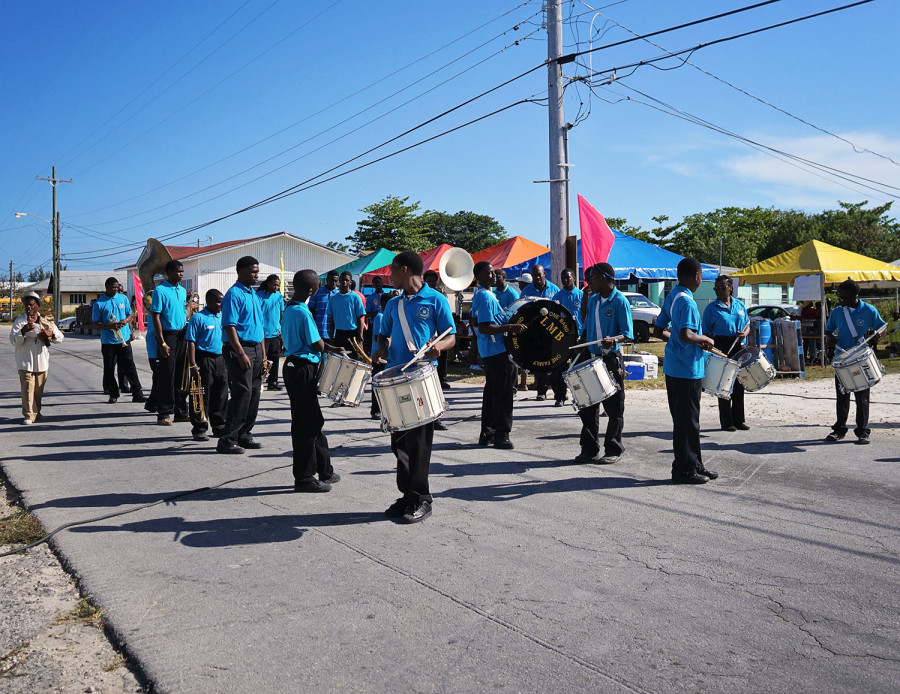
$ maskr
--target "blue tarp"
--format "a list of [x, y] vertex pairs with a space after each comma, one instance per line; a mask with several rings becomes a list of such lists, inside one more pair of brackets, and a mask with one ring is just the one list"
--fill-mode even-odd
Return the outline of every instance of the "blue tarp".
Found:
[[[616, 280], [625, 283], [651, 283], [677, 279], [677, 265], [684, 257], [650, 243], [637, 239], [614, 229], [615, 240], [608, 261], [615, 269]], [[531, 267], [536, 264], [544, 266], [548, 278], [558, 284], [558, 274], [552, 271], [550, 265], [550, 254], [548, 253], [506, 269], [508, 278], [513, 279], [525, 272], [530, 272]], [[703, 281], [714, 281], [718, 274], [718, 267], [703, 265]], [[577, 259], [583, 275], [581, 240], [577, 240]]]

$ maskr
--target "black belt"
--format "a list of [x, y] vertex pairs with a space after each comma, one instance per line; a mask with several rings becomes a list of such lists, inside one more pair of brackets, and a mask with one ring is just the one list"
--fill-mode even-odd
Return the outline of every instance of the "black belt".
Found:
[[179, 330], [163, 330], [163, 334], [166, 335], [174, 335], [183, 334], [186, 332], [186, 328], [183, 328]]

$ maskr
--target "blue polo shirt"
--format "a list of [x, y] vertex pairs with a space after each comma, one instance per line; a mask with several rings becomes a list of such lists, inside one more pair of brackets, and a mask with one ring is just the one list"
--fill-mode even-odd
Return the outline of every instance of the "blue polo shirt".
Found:
[[372, 319], [372, 326], [371, 326], [373, 338], [369, 356], [374, 359], [374, 355], [378, 348], [377, 340], [376, 336], [381, 335], [381, 328], [383, 321], [384, 312], [378, 312]]
[[[117, 293], [111, 297], [104, 293], [94, 303], [92, 309], [92, 321], [98, 323], [111, 323], [111, 315], [117, 321], [125, 320], [131, 313], [130, 301], [126, 295]], [[101, 329], [101, 344], [123, 344], [128, 341], [131, 334], [131, 329], [127, 326], [121, 326], [120, 330], [123, 340], [117, 340], [112, 329]]]
[[373, 292], [366, 296], [365, 307], [366, 314], [380, 313], [383, 308], [381, 302], [381, 295], [385, 293], [384, 291], [380, 292]]
[[327, 337], [332, 334], [331, 324], [331, 320], [327, 310], [328, 304], [331, 297], [339, 293], [338, 288], [329, 291], [324, 285], [308, 300], [308, 306], [316, 322], [317, 328], [321, 336]]
[[583, 291], [577, 287], [570, 290], [562, 289], [555, 294], [552, 298], [570, 311], [576, 322], [577, 332], [580, 334], [582, 330], [581, 305], [583, 300]]
[[[591, 294], [588, 301], [582, 334], [584, 341], [589, 342], [608, 336], [622, 335], [627, 338], [633, 339], [633, 326], [631, 308], [629, 301], [618, 289], [614, 288], [609, 297], [605, 301], [599, 293]], [[604, 352], [600, 344], [595, 344], [587, 347], [592, 354], [599, 355]], [[616, 351], [621, 347], [617, 344], [608, 351]], [[599, 317], [599, 331], [598, 328], [598, 315]]]
[[746, 328], [749, 323], [749, 317], [745, 306], [741, 300], [732, 297], [730, 307], [718, 300], [708, 304], [703, 313], [702, 320], [703, 333], [709, 336], [735, 336]]
[[527, 297], [552, 298], [561, 290], [558, 286], [548, 281], [543, 290], [539, 291], [532, 283], [526, 286], [521, 292], [521, 297]]
[[855, 347], [868, 329], [876, 330], [885, 324], [876, 308], [870, 304], [860, 300], [858, 306], [853, 309], [848, 309], [850, 319], [857, 333], [857, 338], [853, 337], [845, 317], [845, 307], [841, 306], [835, 308], [829, 316], [824, 331], [829, 334], [837, 333], [837, 346], [844, 350]]
[[264, 289], [259, 289], [256, 293], [260, 300], [261, 306], [264, 338], [274, 338], [279, 336], [281, 332], [281, 313], [284, 311], [285, 303], [281, 292], [268, 292]]
[[494, 292], [499, 302], [501, 307], [505, 310], [515, 301], [519, 298], [519, 292], [508, 284], [503, 291], [498, 291], [495, 287]]
[[680, 338], [681, 329], [686, 328], [701, 334], [701, 317], [692, 293], [689, 289], [678, 284], [665, 298], [658, 324], [664, 328], [671, 321], [670, 338], [665, 347], [664, 374], [669, 376], [686, 379], [702, 379], [705, 372], [705, 353], [698, 345], [682, 342]]
[[[485, 323], [496, 325], [501, 325], [507, 322], [508, 316], [501, 306], [498, 299], [493, 292], [482, 287], [474, 294], [472, 306], [472, 314], [478, 316], [478, 324]], [[505, 340], [503, 334], [491, 335], [483, 335], [476, 325], [477, 342], [479, 355], [483, 357], [489, 357], [506, 352]]]
[[167, 280], [153, 289], [150, 312], [159, 314], [163, 332], [184, 330], [187, 319], [185, 304], [187, 300], [187, 290], [181, 285], [173, 285]]
[[185, 340], [195, 343], [196, 349], [218, 355], [222, 353], [222, 336], [221, 313], [213, 314], [205, 308], [199, 312], [194, 314], [188, 323]]
[[221, 307], [222, 337], [223, 343], [228, 342], [228, 338], [224, 328], [231, 326], [236, 328], [238, 340], [251, 343], [259, 343], [263, 341], [264, 337], [261, 306], [259, 298], [253, 290], [238, 281], [225, 293]]
[[389, 301], [384, 311], [380, 334], [390, 339], [387, 368], [406, 364], [413, 356], [415, 352], [409, 350], [402, 329], [398, 312], [400, 302], [404, 302], [406, 315], [412, 339], [417, 349], [423, 347], [428, 341], [448, 328], [452, 328], [450, 334], [456, 334], [455, 324], [448, 301], [444, 295], [432, 289], [428, 285], [424, 285], [417, 294], [397, 296]]
[[304, 359], [313, 363], [319, 363], [322, 358], [322, 352], [310, 350], [310, 345], [322, 339], [317, 327], [316, 322], [307, 304], [291, 301], [287, 306], [282, 317], [282, 338], [285, 349], [285, 356], [289, 357], [293, 356]]
[[156, 336], [155, 326], [151, 316], [148, 313], [145, 317], [146, 328], [146, 334], [145, 339], [147, 355], [149, 360], [156, 360], [158, 357], [158, 344]]
[[358, 319], [365, 315], [365, 309], [359, 295], [350, 290], [347, 294], [338, 293], [328, 298], [327, 312], [335, 330], [356, 330], [359, 324]]

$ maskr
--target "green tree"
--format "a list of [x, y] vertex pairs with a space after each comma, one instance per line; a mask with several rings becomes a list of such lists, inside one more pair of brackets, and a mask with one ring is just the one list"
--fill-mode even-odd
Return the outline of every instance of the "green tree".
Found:
[[501, 242], [507, 238], [506, 230], [497, 220], [492, 217], [467, 211], [460, 211], [454, 214], [434, 211], [427, 211], [420, 216], [423, 232], [428, 241], [429, 247], [434, 247], [443, 243], [462, 248], [473, 253]]
[[32, 283], [37, 282], [49, 277], [49, 273], [42, 268], [43, 267], [39, 267], [31, 270], [28, 275], [28, 282]]
[[348, 244], [342, 243], [333, 240], [324, 244], [329, 248], [341, 252], [346, 253], [350, 253], [351, 249]]
[[728, 207], [705, 213], [698, 213], [687, 216], [665, 240], [662, 246], [684, 256], [692, 256], [705, 263], [719, 264], [720, 241], [722, 245], [722, 261], [724, 265], [743, 267], [754, 263], [763, 257], [758, 255], [760, 249], [765, 247], [780, 212], [772, 208], [747, 208]]
[[364, 250], [373, 250], [383, 247], [394, 250], [413, 250], [419, 252], [430, 248], [429, 242], [422, 229], [421, 217], [418, 213], [420, 202], [408, 203], [409, 197], [401, 198], [394, 196], [388, 196], [383, 199], [360, 210], [367, 215], [365, 219], [359, 221], [355, 232], [347, 238], [351, 250], [358, 253]]
[[863, 208], [869, 202], [853, 203], [839, 202], [839, 210], [828, 210], [812, 216], [815, 236], [826, 243], [887, 262], [900, 258], [900, 226], [895, 219], [888, 217], [887, 212], [891, 210], [892, 202], [868, 209]]

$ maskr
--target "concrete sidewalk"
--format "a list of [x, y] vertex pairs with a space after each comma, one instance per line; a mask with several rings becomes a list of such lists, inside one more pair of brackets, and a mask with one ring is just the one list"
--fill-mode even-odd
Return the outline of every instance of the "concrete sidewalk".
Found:
[[[435, 512], [430, 520], [414, 526], [394, 524], [382, 512], [397, 496], [389, 442], [363, 408], [325, 409], [326, 430], [342, 480], [329, 495], [292, 494], [287, 395], [265, 392], [255, 434], [266, 447], [244, 456], [218, 456], [213, 443], [194, 443], [187, 424], [164, 429], [126, 397], [109, 406], [101, 394], [98, 340], [75, 337], [54, 348], [42, 425], [19, 426], [18, 379], [10, 369], [1, 377], [3, 468], [46, 528], [120, 511], [195, 489], [226, 484], [135, 512], [65, 530], [53, 541], [147, 676], [164, 692], [329, 691], [673, 691], [748, 692], [895, 691], [900, 672], [897, 497], [900, 478], [895, 437], [874, 438], [871, 446], [821, 444], [822, 429], [777, 422], [752, 422], [751, 432], [726, 433], [704, 420], [704, 461], [722, 477], [698, 488], [669, 485], [671, 423], [662, 391], [656, 408], [626, 409], [626, 457], [616, 466], [573, 465], [580, 423], [573, 410], [527, 399], [516, 403], [513, 451], [477, 448], [480, 389], [461, 385], [448, 391], [450, 431], [436, 433], [432, 472]], [[4, 340], [1, 359], [11, 363], [11, 346]]]

